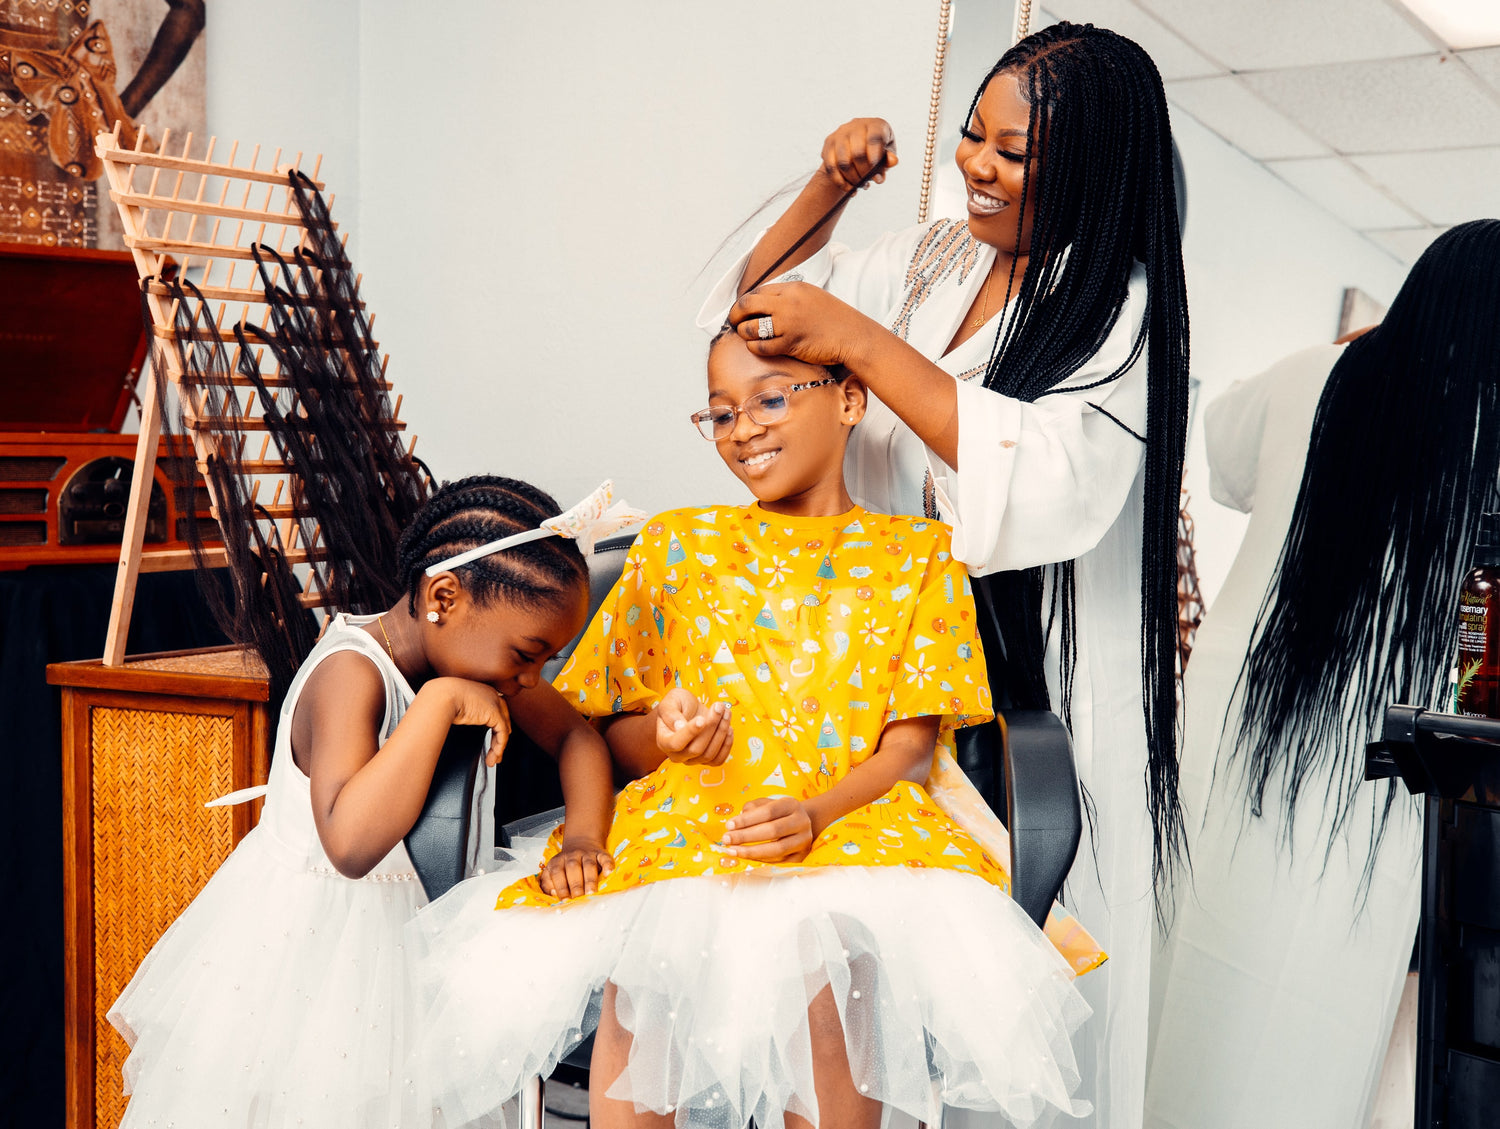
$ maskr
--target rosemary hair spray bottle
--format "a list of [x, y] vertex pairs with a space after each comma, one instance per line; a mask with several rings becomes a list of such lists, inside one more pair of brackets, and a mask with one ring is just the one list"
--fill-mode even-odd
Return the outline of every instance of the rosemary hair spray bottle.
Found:
[[1455, 712], [1469, 716], [1500, 718], [1500, 513], [1482, 514], [1474, 551], [1473, 565], [1460, 590], [1457, 670], [1458, 678], [1455, 696]]

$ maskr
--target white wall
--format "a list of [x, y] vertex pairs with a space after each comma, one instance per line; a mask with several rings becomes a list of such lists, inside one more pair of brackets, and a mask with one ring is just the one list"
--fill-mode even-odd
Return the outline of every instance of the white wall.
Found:
[[[704, 340], [691, 321], [716, 268], [702, 269], [720, 242], [774, 190], [811, 172], [824, 134], [850, 116], [879, 115], [892, 120], [905, 162], [888, 184], [862, 195], [840, 230], [851, 244], [914, 220], [935, 25], [935, 5], [907, 0], [770, 0], [755, 7], [688, 0], [624, 3], [553, 0], [545, 5], [457, 0], [420, 6], [403, 0], [266, 0], [210, 8], [208, 123], [219, 136], [326, 153], [323, 171], [365, 288], [421, 453], [444, 478], [487, 470], [530, 478], [567, 503], [610, 474], [634, 503], [652, 509], [739, 495], [739, 487], [684, 419], [701, 402]], [[1187, 171], [1189, 215], [1185, 238], [1194, 372], [1206, 398], [1297, 348], [1333, 337], [1342, 289], [1351, 284], [1388, 301], [1404, 268], [1180, 112], [1173, 121]], [[1011, 4], [962, 0], [956, 14], [945, 105], [941, 171], [949, 168], [956, 127], [978, 80], [1003, 48]], [[1214, 593], [1231, 561], [1246, 519], [1209, 501], [1200, 427], [1194, 422], [1188, 472], [1204, 590]], [[961, 210], [956, 178], [943, 171], [938, 201]]]
[[[533, 479], [566, 504], [610, 475], [630, 501], [649, 510], [743, 495], [735, 480], [685, 418], [704, 402], [705, 337], [692, 326], [697, 306], [715, 271], [699, 274], [719, 243], [773, 191], [814, 169], [824, 135], [850, 116], [881, 113], [917, 138], [925, 112], [935, 10], [904, 0], [827, 4], [772, 0], [752, 6], [684, 0], [643, 3], [445, 3], [442, 20], [415, 19], [413, 5], [373, 0], [361, 6], [360, 266], [419, 445], [418, 450], [444, 477], [489, 470]], [[864, 237], [914, 218], [916, 174], [866, 197], [849, 228]]]
[[1211, 501], [1201, 419], [1203, 406], [1235, 380], [1257, 374], [1288, 353], [1335, 339], [1344, 287], [1357, 286], [1387, 304], [1405, 278], [1406, 268], [1181, 111], [1173, 110], [1173, 126], [1186, 171], [1189, 211], [1183, 241], [1191, 323], [1191, 373], [1201, 384], [1188, 446], [1186, 478], [1196, 530], [1195, 545], [1201, 582], [1207, 600], [1219, 590], [1249, 518]]
[[217, 158], [227, 158], [231, 142], [241, 141], [237, 162], [246, 166], [255, 143], [263, 145], [259, 166], [266, 169], [279, 146], [288, 162], [302, 150], [305, 170], [311, 171], [315, 154], [323, 154], [320, 176], [334, 197], [332, 214], [342, 229], [351, 233], [350, 251], [357, 255], [359, 179], [358, 111], [360, 92], [358, 0], [235, 0], [207, 5], [207, 120], [209, 133], [218, 137]]

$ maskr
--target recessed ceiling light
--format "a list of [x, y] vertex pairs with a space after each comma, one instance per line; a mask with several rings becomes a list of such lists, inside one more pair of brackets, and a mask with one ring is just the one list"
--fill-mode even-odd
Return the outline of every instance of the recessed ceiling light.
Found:
[[1451, 48], [1458, 49], [1500, 45], [1500, 4], [1493, 0], [1401, 0], [1429, 29]]

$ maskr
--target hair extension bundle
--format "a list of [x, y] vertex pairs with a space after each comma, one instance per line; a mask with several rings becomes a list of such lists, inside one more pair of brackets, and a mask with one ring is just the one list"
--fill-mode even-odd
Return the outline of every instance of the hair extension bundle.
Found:
[[[308, 590], [317, 589], [328, 609], [368, 614], [391, 606], [404, 590], [398, 571], [398, 547], [403, 529], [431, 492], [430, 476], [400, 440], [385, 385], [382, 363], [357, 296], [356, 278], [321, 195], [306, 177], [294, 170], [289, 178], [306, 234], [289, 261], [267, 246], [251, 248], [268, 315], [265, 326], [234, 325], [234, 350], [227, 347], [202, 294], [190, 280], [169, 281], [176, 323], [167, 347], [175, 349], [182, 373], [181, 428], [212, 432], [204, 473], [212, 491], [233, 582], [234, 606], [208, 587], [210, 603], [229, 637], [256, 648], [270, 670], [273, 693], [281, 694], [316, 639], [317, 628], [302, 602], [297, 567], [309, 568]], [[249, 462], [265, 474], [264, 458], [247, 459], [249, 407], [238, 404], [239, 389], [248, 385], [259, 407], [263, 427], [287, 476], [286, 505], [270, 506], [247, 489]], [[189, 537], [201, 568], [203, 561], [201, 532], [190, 523]], [[275, 363], [266, 376], [260, 362], [267, 351]]]
[[[1321, 787], [1330, 818], [1330, 851], [1361, 791], [1365, 743], [1379, 733], [1385, 707], [1394, 702], [1439, 706], [1455, 651], [1456, 623], [1452, 611], [1481, 513], [1496, 508], [1500, 444], [1500, 219], [1461, 224], [1440, 236], [1414, 265], [1382, 324], [1349, 344], [1332, 370], [1319, 400], [1294, 513], [1236, 687], [1244, 702], [1226, 761], [1243, 776], [1250, 811], [1257, 816], [1279, 800], [1289, 847], [1294, 807], [1307, 787]], [[1388, 783], [1364, 793], [1377, 808], [1364, 875], [1367, 881], [1397, 793]]]

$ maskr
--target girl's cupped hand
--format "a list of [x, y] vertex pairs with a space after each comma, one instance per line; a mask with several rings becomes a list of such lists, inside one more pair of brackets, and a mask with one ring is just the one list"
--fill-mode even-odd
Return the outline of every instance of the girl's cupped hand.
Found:
[[718, 766], [727, 759], [732, 749], [733, 733], [729, 708], [726, 703], [718, 702], [706, 707], [690, 690], [674, 688], [666, 693], [656, 708], [656, 738], [658, 747], [670, 759], [679, 763]]
[[755, 799], [746, 803], [740, 814], [728, 821], [723, 841], [726, 851], [734, 857], [765, 862], [799, 861], [806, 856], [815, 838], [812, 817], [805, 804], [788, 795]]

